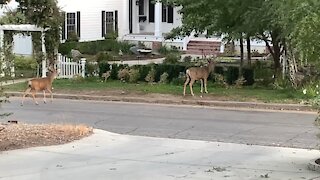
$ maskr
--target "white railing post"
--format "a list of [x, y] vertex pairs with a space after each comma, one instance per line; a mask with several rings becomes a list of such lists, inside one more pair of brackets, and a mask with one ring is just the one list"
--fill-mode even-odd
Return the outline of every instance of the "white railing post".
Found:
[[82, 74], [83, 79], [85, 76], [85, 69], [86, 59], [85, 58], [81, 58], [81, 64], [82, 72], [81, 70]]

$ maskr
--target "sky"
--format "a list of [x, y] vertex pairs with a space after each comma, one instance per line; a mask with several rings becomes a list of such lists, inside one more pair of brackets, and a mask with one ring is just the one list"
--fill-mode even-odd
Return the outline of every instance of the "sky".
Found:
[[4, 12], [7, 12], [8, 10], [12, 10], [16, 8], [17, 8], [18, 4], [15, 0], [11, 0], [10, 3], [6, 4], [8, 5], [3, 5], [2, 9], [1, 7], [0, 10], [0, 16], [2, 16]]

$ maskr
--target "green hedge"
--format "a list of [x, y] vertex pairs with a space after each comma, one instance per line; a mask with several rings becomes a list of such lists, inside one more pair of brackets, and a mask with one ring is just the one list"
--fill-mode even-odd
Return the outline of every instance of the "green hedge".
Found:
[[[189, 65], [183, 64], [152, 64], [148, 65], [136, 65], [131, 67], [131, 68], [136, 69], [138, 69], [140, 74], [139, 81], [145, 81], [145, 78], [148, 74], [151, 69], [154, 68], [156, 72], [155, 80], [157, 83], [160, 79], [160, 77], [163, 73], [167, 72], [169, 76], [168, 77], [168, 82], [170, 82], [174, 84], [182, 84], [180, 83], [184, 81], [184, 76], [183, 78], [179, 77], [181, 73], [185, 73], [186, 69], [190, 66]], [[216, 66], [215, 69], [215, 73], [222, 74], [225, 78], [226, 79], [228, 84], [230, 85], [234, 84], [237, 79], [238, 79], [239, 69], [236, 67], [228, 67], [224, 68], [220, 66]], [[243, 71], [243, 75], [246, 81], [245, 85], [253, 85], [254, 83], [254, 69], [244, 68]], [[112, 67], [111, 75], [111, 79], [118, 79], [117, 75], [119, 70], [124, 68], [128, 66], [126, 65], [121, 65], [113, 64]], [[104, 72], [110, 70], [110, 64], [106, 63], [100, 63], [99, 65], [100, 75]], [[214, 79], [212, 73], [209, 79], [213, 80]]]
[[59, 45], [59, 52], [60, 54], [68, 56], [71, 50], [72, 49], [76, 49], [80, 51], [81, 53], [91, 55], [95, 55], [100, 52], [109, 51], [113, 52], [118, 54], [120, 49], [125, 54], [129, 54], [130, 52], [130, 47], [132, 47], [132, 44], [131, 44], [110, 39], [105, 39], [107, 40], [90, 41], [86, 42], [66, 42], [64, 43]]

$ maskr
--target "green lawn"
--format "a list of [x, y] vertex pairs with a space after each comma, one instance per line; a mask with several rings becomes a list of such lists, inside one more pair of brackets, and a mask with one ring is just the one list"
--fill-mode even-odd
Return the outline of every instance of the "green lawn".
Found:
[[[153, 84], [153, 85], [145, 83], [131, 84], [133, 83], [123, 83], [119, 81], [111, 81], [103, 82], [97, 79], [91, 79], [89, 80], [78, 81], [70, 80], [55, 80], [53, 86], [55, 90], [60, 92], [66, 91], [70, 92], [75, 91], [110, 91], [117, 90], [137, 93], [140, 94], [155, 93], [166, 94], [170, 94], [180, 96], [182, 95], [183, 88], [183, 84], [179, 85], [167, 84]], [[307, 100], [307, 97], [300, 92], [293, 90], [281, 90], [269, 89], [246, 87], [239, 89], [233, 87], [228, 89], [219, 87], [215, 87], [214, 84], [209, 84], [208, 87], [209, 95], [206, 97], [211, 97], [214, 101], [214, 98], [220, 99], [240, 101], [249, 101], [270, 102], [293, 103], [298, 103], [303, 100]], [[4, 91], [23, 91], [26, 87], [26, 83], [21, 83], [13, 85], [6, 86]], [[194, 91], [196, 95], [200, 95], [200, 86], [197, 82], [194, 86]], [[189, 87], [187, 87], [187, 93], [189, 93]]]

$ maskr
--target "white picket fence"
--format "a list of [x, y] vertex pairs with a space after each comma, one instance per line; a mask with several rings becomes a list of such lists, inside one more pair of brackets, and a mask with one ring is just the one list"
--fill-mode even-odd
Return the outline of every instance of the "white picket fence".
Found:
[[65, 78], [69, 79], [74, 77], [77, 76], [85, 77], [85, 70], [86, 60], [85, 58], [81, 58], [81, 60], [77, 62], [71, 61], [73, 60], [69, 58], [60, 54], [59, 53], [58, 58], [57, 67], [59, 74], [57, 78], [61, 78], [59, 79]]

